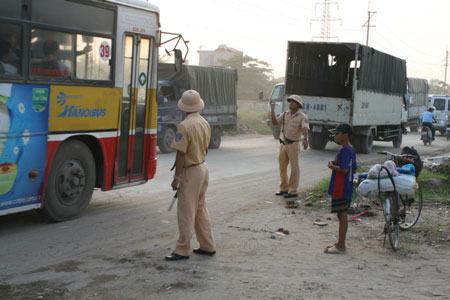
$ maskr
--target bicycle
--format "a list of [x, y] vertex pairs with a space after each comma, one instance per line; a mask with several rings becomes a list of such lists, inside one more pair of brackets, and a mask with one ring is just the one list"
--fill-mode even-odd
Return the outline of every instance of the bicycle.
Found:
[[[388, 236], [391, 247], [396, 252], [400, 246], [400, 230], [407, 230], [411, 228], [417, 223], [421, 213], [423, 202], [422, 186], [420, 182], [416, 182], [413, 195], [407, 194], [401, 194], [397, 192], [393, 177], [385, 167], [381, 168], [386, 170], [395, 190], [386, 192], [379, 192], [378, 197], [383, 208], [383, 214], [385, 221], [384, 231], [385, 235], [384, 245], [386, 241], [386, 235]], [[382, 151], [377, 153], [389, 156], [389, 160], [394, 161], [397, 166], [402, 166], [406, 164], [412, 163], [419, 157], [409, 154], [396, 154], [385, 151]], [[356, 185], [363, 181], [367, 176], [367, 174], [358, 174], [355, 178], [354, 184]], [[378, 179], [378, 189], [380, 190], [380, 179]], [[415, 175], [417, 180], [419, 173], [409, 175]]]

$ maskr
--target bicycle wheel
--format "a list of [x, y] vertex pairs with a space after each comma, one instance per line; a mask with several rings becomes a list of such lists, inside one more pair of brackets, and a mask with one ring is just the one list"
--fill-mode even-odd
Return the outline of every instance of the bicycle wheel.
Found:
[[401, 207], [400, 208], [400, 229], [405, 230], [409, 229], [415, 225], [420, 217], [423, 204], [422, 184], [418, 182], [418, 186], [415, 191], [414, 196], [405, 196], [407, 195], [400, 196], [401, 201], [400, 203]]
[[385, 226], [384, 230], [388, 237], [391, 247], [395, 251], [399, 250], [400, 244], [400, 237], [399, 218], [398, 209], [399, 205], [398, 204], [399, 198], [397, 193], [393, 192], [390, 193], [386, 193], [384, 197], [381, 198], [382, 202], [385, 220]]

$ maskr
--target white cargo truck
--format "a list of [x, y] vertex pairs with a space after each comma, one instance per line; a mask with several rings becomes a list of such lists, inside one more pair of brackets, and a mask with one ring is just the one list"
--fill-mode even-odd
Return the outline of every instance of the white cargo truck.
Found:
[[324, 149], [330, 138], [329, 130], [344, 122], [353, 126], [354, 133], [352, 144], [359, 153], [367, 153], [371, 152], [374, 140], [392, 142], [395, 148], [400, 148], [402, 141], [402, 133], [407, 120], [407, 113], [405, 104], [406, 86], [406, 61], [365, 46], [355, 43], [296, 42], [290, 40], [288, 47], [285, 88], [287, 94], [297, 94], [302, 96], [304, 100], [304, 106], [303, 111], [308, 115], [310, 123], [310, 146], [314, 149]]
[[408, 113], [407, 124], [412, 132], [417, 132], [421, 124], [421, 114], [426, 111], [428, 107], [427, 103], [429, 88], [428, 82], [426, 79], [416, 78], [407, 78], [407, 94], [405, 98], [405, 104], [407, 105], [407, 109]]

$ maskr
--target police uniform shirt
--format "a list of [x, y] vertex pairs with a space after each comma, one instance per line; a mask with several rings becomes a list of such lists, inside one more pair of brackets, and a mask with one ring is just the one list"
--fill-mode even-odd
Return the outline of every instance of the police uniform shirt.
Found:
[[280, 136], [283, 140], [284, 138], [295, 141], [299, 141], [303, 128], [309, 128], [309, 124], [308, 120], [307, 115], [299, 110], [294, 114], [289, 111], [282, 113], [277, 119], [280, 129], [283, 133]]
[[211, 131], [209, 123], [198, 113], [188, 114], [185, 120], [180, 123], [175, 137], [171, 145], [172, 148], [178, 151], [185, 153], [185, 168], [203, 163], [205, 160], [211, 136]]

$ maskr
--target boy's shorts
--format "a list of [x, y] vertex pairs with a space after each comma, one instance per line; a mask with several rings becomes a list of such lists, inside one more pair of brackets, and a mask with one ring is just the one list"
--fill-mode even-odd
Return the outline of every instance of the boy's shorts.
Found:
[[351, 199], [332, 199], [331, 202], [331, 211], [332, 213], [345, 212], [349, 209], [351, 201]]

